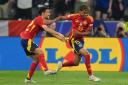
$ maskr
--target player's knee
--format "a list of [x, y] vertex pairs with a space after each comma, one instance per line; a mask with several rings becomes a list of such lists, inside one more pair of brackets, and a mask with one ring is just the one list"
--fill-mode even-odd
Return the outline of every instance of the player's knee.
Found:
[[33, 56], [33, 61], [37, 63], [39, 62], [39, 60], [36, 55], [34, 58]]
[[39, 60], [37, 59], [32, 60], [36, 63], [39, 63]]
[[43, 53], [42, 49], [38, 49], [37, 54], [39, 55], [43, 54]]
[[77, 66], [80, 65], [78, 64], [80, 63], [77, 63], [73, 65]]
[[90, 53], [87, 51], [86, 50], [83, 54], [83, 56], [90, 56]]
[[44, 53], [43, 52], [41, 49], [39, 53], [40, 55]]
[[74, 65], [77, 66], [80, 64], [78, 62], [74, 62]]

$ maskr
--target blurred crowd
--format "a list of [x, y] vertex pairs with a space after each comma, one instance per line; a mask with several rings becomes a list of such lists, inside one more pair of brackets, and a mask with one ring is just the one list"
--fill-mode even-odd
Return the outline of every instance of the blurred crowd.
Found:
[[51, 9], [52, 14], [52, 18], [53, 18], [59, 15], [64, 15], [68, 13], [72, 13], [77, 12], [78, 9], [80, 5], [84, 4], [88, 4], [90, 6], [91, 10], [91, 14], [95, 19], [112, 20], [123, 20], [127, 18], [128, 18], [128, 0], [0, 0], [0, 19], [31, 19], [36, 16], [38, 15], [38, 9], [41, 7], [45, 6], [49, 6]]
[[[32, 19], [39, 14], [38, 13], [39, 8], [43, 7], [44, 6], [49, 6], [51, 9], [51, 15], [52, 13], [51, 19], [52, 19], [60, 15], [64, 15], [77, 12], [79, 7], [84, 4], [88, 4], [89, 7], [90, 5], [91, 10], [90, 14], [94, 17], [94, 19], [98, 21], [98, 25], [97, 23], [95, 23], [96, 25], [94, 31], [93, 36], [104, 37], [109, 37], [104, 23], [104, 19], [105, 21], [107, 20], [112, 21], [110, 20], [122, 21], [117, 24], [117, 26], [115, 36], [118, 37], [127, 37], [128, 35], [128, 31], [126, 27], [128, 27], [128, 22], [127, 24], [128, 18], [128, 0], [0, 0], [0, 18], [1, 20], [5, 19], [21, 20], [23, 19], [30, 20]], [[125, 24], [124, 22], [125, 20]]]

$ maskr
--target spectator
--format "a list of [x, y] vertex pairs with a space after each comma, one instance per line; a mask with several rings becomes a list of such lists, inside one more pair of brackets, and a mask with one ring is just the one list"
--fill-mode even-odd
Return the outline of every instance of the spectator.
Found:
[[115, 37], [119, 38], [128, 37], [125, 31], [125, 24], [123, 22], [119, 22], [117, 25], [116, 30]]
[[114, 18], [114, 20], [122, 20], [124, 16], [124, 1], [122, 0], [113, 0], [112, 10], [113, 10], [112, 14], [112, 18]]
[[53, 7], [53, 0], [32, 0], [33, 4], [32, 7], [33, 5], [32, 10], [32, 17], [34, 17], [38, 16], [38, 12], [40, 8], [45, 6], [46, 8], [46, 6], [50, 8], [51, 10]]
[[123, 0], [124, 4], [124, 7], [127, 8], [128, 8], [128, 0]]
[[97, 28], [97, 29], [94, 35], [97, 37], [109, 37], [106, 32], [105, 29], [104, 25], [101, 23]]
[[114, 0], [95, 0], [95, 18], [99, 20], [99, 19], [108, 20], [108, 19], [111, 15], [112, 11], [112, 1]]
[[127, 34], [128, 36], [128, 21], [126, 21], [125, 24], [125, 31]]
[[32, 19], [32, 0], [17, 0], [17, 6], [16, 15], [16, 19]]
[[44, 7], [41, 5], [43, 5], [42, 0], [33, 0], [32, 3], [32, 17], [34, 17], [38, 16], [38, 12], [40, 7]]
[[[47, 7], [51, 8], [53, 7], [53, 0], [34, 0], [34, 2], [36, 2], [38, 4], [45, 6], [49, 6]], [[34, 4], [35, 4], [35, 3], [34, 3]]]
[[67, 6], [65, 2], [65, 0], [56, 0], [54, 6], [55, 9], [54, 10], [55, 15], [54, 16], [56, 17], [60, 15], [65, 15], [67, 10]]
[[51, 8], [52, 10], [54, 3], [53, 5], [54, 1], [55, 0], [47, 0], [47, 3], [49, 3], [49, 8]]
[[8, 19], [9, 6], [9, 5], [11, 1], [12, 0], [0, 0], [0, 18], [4, 19]]
[[68, 11], [66, 12], [73, 13], [74, 13], [75, 7], [75, 0], [65, 0], [67, 5], [67, 9]]
[[124, 20], [127, 21], [128, 21], [128, 0], [124, 0], [124, 9], [125, 7], [124, 12]]
[[88, 3], [89, 0], [74, 0], [76, 1], [75, 6], [75, 11], [77, 12], [78, 11], [80, 6]]

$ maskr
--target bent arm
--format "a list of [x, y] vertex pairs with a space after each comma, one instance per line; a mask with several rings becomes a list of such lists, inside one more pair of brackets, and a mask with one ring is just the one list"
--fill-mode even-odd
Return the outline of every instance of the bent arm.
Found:
[[53, 23], [57, 21], [55, 19], [53, 20], [47, 20], [47, 19], [43, 22], [46, 22], [44, 23], [48, 25]]
[[64, 36], [62, 34], [55, 31], [51, 29], [47, 26], [46, 25], [42, 25], [42, 28], [47, 32], [51, 34], [58, 39], [64, 42], [66, 41]]

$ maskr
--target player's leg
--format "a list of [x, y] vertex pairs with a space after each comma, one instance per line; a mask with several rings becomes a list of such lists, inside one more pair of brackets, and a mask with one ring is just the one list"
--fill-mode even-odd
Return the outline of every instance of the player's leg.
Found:
[[87, 70], [87, 71], [89, 75], [90, 80], [97, 81], [101, 80], [100, 79], [94, 76], [93, 76], [90, 63], [90, 56], [88, 52], [89, 51], [87, 51], [83, 48], [84, 44], [84, 41], [82, 40], [73, 40], [72, 43], [73, 43], [72, 46], [77, 54], [82, 55], [83, 55], [86, 61], [85, 63]]
[[71, 51], [68, 56], [64, 57], [64, 58], [63, 62], [60, 62], [59, 60], [58, 65], [57, 72], [60, 71], [61, 68], [64, 67], [75, 66], [79, 65], [79, 64], [81, 57], [80, 58], [79, 54], [77, 54], [76, 50], [77, 48], [75, 42], [74, 38], [73, 40], [72, 38], [69, 42], [70, 46], [74, 49], [74, 52]]
[[33, 60], [32, 65], [31, 63], [29, 71], [25, 79], [25, 83], [37, 83], [35, 81], [31, 79], [33, 75], [38, 64], [38, 61]]
[[73, 37], [70, 41], [69, 39], [69, 44], [74, 50], [74, 52], [71, 51], [72, 53], [71, 52], [70, 56], [65, 57], [62, 65], [63, 67], [70, 66], [78, 66], [81, 58], [79, 55], [78, 53], [77, 55], [76, 48], [77, 50], [76, 44], [74, 39]]
[[48, 68], [47, 63], [46, 63], [44, 54], [41, 48], [36, 48], [34, 51], [34, 52], [36, 55], [36, 57], [44, 68], [45, 71], [49, 69]]
[[36, 48], [34, 51], [34, 52], [37, 56], [36, 57], [42, 65], [44, 68], [44, 73], [45, 75], [54, 74], [57, 72], [55, 71], [53, 71], [49, 69], [48, 68], [47, 62], [45, 60], [44, 54], [41, 48]]
[[68, 56], [64, 58], [62, 65], [62, 67], [73, 66], [78, 66], [80, 61], [81, 57], [78, 57], [80, 56], [75, 53], [73, 53], [72, 56]]
[[92, 72], [90, 62], [90, 56], [88, 52], [84, 50], [83, 45], [84, 47], [84, 41], [82, 40], [74, 40], [74, 44], [75, 52], [78, 54], [83, 55], [86, 61], [85, 64], [87, 69], [88, 75], [92, 75]]
[[81, 56], [82, 55], [80, 55], [75, 52], [74, 53], [75, 57], [74, 62], [75, 66], [78, 66], [80, 64]]
[[81, 58], [78, 54], [74, 53], [73, 52], [72, 56], [68, 56], [64, 58], [63, 62], [59, 61], [58, 64], [57, 70], [55, 71], [59, 72], [63, 66], [64, 67], [77, 66], [78, 66], [81, 59]]
[[41, 63], [39, 63], [38, 66], [40, 71], [43, 71], [44, 69]]
[[79, 52], [83, 55], [85, 59], [85, 63], [87, 70], [89, 76], [93, 74], [92, 71], [90, 61], [90, 55], [87, 51], [86, 52], [84, 48], [81, 48]]
[[43, 66], [46, 68], [47, 71], [48, 68], [44, 58], [42, 50], [39, 48], [38, 47], [31, 39], [22, 39], [21, 42], [22, 46], [25, 51], [27, 56], [30, 56], [33, 60], [33, 61], [30, 67], [28, 74], [25, 79], [26, 84], [27, 83], [31, 83], [30, 82], [34, 83], [35, 82], [31, 79], [33, 75], [38, 64], [38, 62], [43, 62]]
[[[84, 41], [82, 40], [75, 40], [74, 43], [75, 41], [75, 45], [74, 46], [76, 50], [75, 50], [77, 54], [83, 55], [86, 61], [85, 64], [87, 69], [88, 75], [92, 75], [92, 72], [90, 62], [90, 55], [86, 52], [88, 51], [85, 51], [83, 47], [84, 45]], [[84, 51], [84, 52], [83, 53], [83, 51]]]
[[87, 50], [86, 50], [83, 48], [82, 47], [79, 51], [80, 54], [83, 55], [86, 61], [85, 60], [85, 65], [89, 76], [89, 80], [94, 81], [100, 81], [100, 78], [94, 76], [92, 70], [90, 62], [90, 55]]
[[35, 59], [38, 59], [40, 63], [41, 63], [44, 68], [44, 74], [46, 75], [50, 74], [54, 74], [55, 72], [56, 71], [49, 70], [47, 64], [45, 60], [44, 54], [41, 48], [37, 47], [39, 46], [33, 42], [32, 41], [32, 46], [30, 50], [32, 54], [33, 53], [35, 56], [34, 55]]
[[31, 48], [35, 49], [34, 48], [31, 40], [26, 39], [22, 39], [21, 42], [21, 44], [27, 56], [31, 57], [33, 60], [32, 65], [31, 63], [30, 68], [26, 77], [25, 80], [26, 83], [32, 83], [30, 82], [34, 83], [36, 82], [31, 79], [33, 75], [38, 64], [38, 60], [34, 57], [35, 55], [36, 54], [32, 53]]

